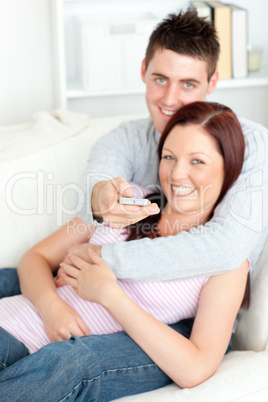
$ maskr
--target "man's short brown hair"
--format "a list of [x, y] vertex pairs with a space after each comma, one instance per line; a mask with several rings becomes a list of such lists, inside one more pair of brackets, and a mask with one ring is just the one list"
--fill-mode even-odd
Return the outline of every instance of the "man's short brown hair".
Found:
[[179, 54], [192, 57], [207, 62], [208, 70], [208, 82], [216, 69], [216, 65], [219, 57], [220, 47], [215, 29], [212, 24], [205, 19], [198, 16], [195, 8], [188, 8], [186, 12], [180, 11], [179, 14], [170, 14], [155, 28], [150, 37], [146, 52], [145, 61], [146, 68], [147, 68], [154, 55], [156, 50], [167, 49], [171, 50]]

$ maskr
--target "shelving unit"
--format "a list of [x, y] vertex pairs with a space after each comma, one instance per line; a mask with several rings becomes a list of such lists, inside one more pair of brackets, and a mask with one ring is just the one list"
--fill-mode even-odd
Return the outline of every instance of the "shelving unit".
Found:
[[[129, 90], [90, 92], [84, 90], [78, 76], [78, 68], [76, 54], [76, 37], [72, 22], [73, 16], [87, 13], [102, 14], [103, 10], [111, 15], [119, 10], [123, 13], [132, 13], [137, 10], [144, 12], [155, 12], [157, 18], [161, 19], [169, 13], [181, 9], [186, 9], [189, 5], [189, 1], [168, 0], [164, 2], [149, 0], [100, 0], [96, 2], [92, 0], [51, 0], [54, 16], [55, 48], [55, 55], [57, 74], [57, 106], [88, 113], [93, 117], [107, 116], [115, 113], [124, 114], [146, 112], [144, 97], [145, 88]], [[261, 106], [268, 103], [268, 47], [265, 41], [268, 34], [268, 27], [263, 16], [268, 15], [268, 2], [264, 0], [257, 0], [253, 2], [249, 0], [233, 0], [234, 4], [247, 8], [249, 17], [249, 41], [263, 47], [263, 59], [261, 71], [249, 74], [246, 78], [240, 79], [220, 80], [212, 98], [216, 97], [218, 102], [228, 103], [237, 113], [258, 121], [268, 126], [268, 119], [266, 110], [257, 111], [255, 103], [257, 96]], [[260, 29], [261, 22], [260, 18], [263, 18], [264, 26]], [[245, 100], [245, 89], [248, 95]], [[239, 91], [242, 95], [239, 100]], [[253, 101], [255, 107], [251, 106]], [[235, 100], [236, 104], [231, 104]]]

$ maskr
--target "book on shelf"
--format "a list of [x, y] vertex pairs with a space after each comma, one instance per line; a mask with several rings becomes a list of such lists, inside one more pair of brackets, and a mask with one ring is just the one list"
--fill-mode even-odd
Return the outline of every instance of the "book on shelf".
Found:
[[192, 7], [196, 9], [198, 16], [204, 18], [209, 21], [212, 21], [212, 14], [211, 7], [203, 1], [191, 1], [190, 4]]
[[247, 10], [243, 8], [230, 4], [232, 15], [232, 72], [233, 78], [245, 78], [248, 74], [248, 66], [247, 45], [248, 39], [247, 35], [248, 29], [248, 19]]
[[220, 53], [218, 62], [217, 67], [219, 74], [219, 79], [228, 79], [232, 78], [232, 11], [230, 6], [222, 3], [218, 1], [207, 1], [206, 3], [210, 6], [212, 14], [212, 18], [217, 34], [220, 45]]

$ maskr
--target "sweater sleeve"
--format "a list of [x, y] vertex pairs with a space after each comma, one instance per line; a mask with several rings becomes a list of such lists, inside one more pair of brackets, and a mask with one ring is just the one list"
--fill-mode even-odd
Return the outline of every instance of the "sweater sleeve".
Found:
[[[119, 126], [101, 138], [93, 147], [89, 155], [87, 166], [80, 179], [80, 186], [85, 196], [80, 198], [79, 212], [78, 215], [83, 221], [89, 224], [97, 224], [93, 217], [91, 206], [91, 201], [92, 191], [96, 183], [103, 180], [109, 180], [118, 176], [123, 176], [128, 182], [132, 180], [141, 185], [145, 185], [156, 180], [157, 175], [154, 173], [154, 178], [150, 176], [150, 171], [157, 172], [157, 161], [153, 169], [146, 169], [146, 166], [148, 158], [157, 160], [156, 151], [158, 139], [150, 119], [143, 119], [134, 121], [124, 122]], [[143, 153], [145, 153], [139, 162], [137, 160]]]
[[164, 238], [144, 239], [103, 246], [102, 251], [102, 256], [112, 269], [118, 278], [131, 281], [170, 280], [177, 280], [200, 276], [207, 276], [224, 273], [238, 268], [243, 262], [258, 246], [268, 226], [268, 130], [257, 124], [243, 120], [241, 123], [246, 142], [246, 150], [243, 168], [240, 177], [214, 212], [213, 218], [206, 225], [193, 228], [188, 232], [181, 232], [177, 235]]

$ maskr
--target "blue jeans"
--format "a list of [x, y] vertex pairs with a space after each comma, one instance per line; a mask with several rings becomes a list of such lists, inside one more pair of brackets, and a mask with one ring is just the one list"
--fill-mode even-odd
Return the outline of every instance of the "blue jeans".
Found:
[[9, 268], [5, 269], [0, 269], [0, 298], [8, 297], [9, 296], [13, 296], [21, 293], [20, 288], [19, 282], [17, 274], [17, 270], [13, 268]]
[[[160, 388], [172, 382], [170, 378], [161, 370], [152, 361], [130, 337], [124, 332], [107, 335], [90, 335], [79, 338], [73, 335], [70, 340], [52, 343], [44, 347], [30, 356], [25, 346], [5, 330], [1, 329], [0, 334], [0, 366], [2, 370], [0, 374], [0, 390], [1, 400], [6, 402], [69, 401], [110, 401], [124, 396], [136, 394]], [[189, 338], [194, 320], [189, 319], [170, 326], [175, 330], [185, 336]], [[0, 285], [2, 275], [0, 270]]]
[[[14, 363], [14, 355], [17, 350], [19, 358], [29, 353], [22, 348], [23, 345], [12, 336], [2, 329], [0, 333], [2, 346], [0, 349], [2, 366], [7, 366], [10, 360], [13, 364], [0, 372], [0, 393], [2, 400], [6, 402], [67, 401], [108, 401], [125, 396], [153, 390], [164, 386], [172, 382], [170, 378], [152, 362], [152, 361], [127, 334], [123, 332], [107, 335], [91, 335], [80, 338], [73, 336], [70, 340], [52, 343]], [[176, 330], [189, 338], [192, 325], [192, 320], [186, 320], [172, 326]], [[12, 360], [7, 357], [6, 344]]]

